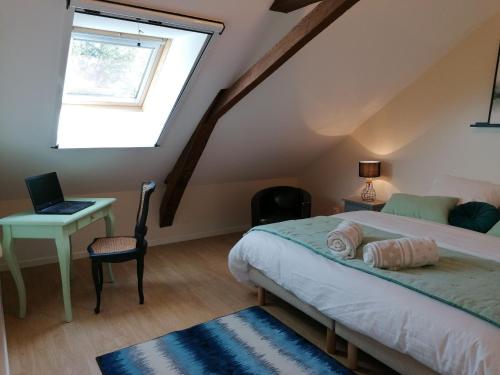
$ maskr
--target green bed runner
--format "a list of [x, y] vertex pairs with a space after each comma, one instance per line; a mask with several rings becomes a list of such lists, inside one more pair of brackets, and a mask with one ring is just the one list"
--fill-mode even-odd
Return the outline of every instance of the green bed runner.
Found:
[[326, 245], [327, 234], [339, 225], [343, 220], [335, 217], [316, 217], [310, 219], [296, 220], [254, 227], [249, 231], [263, 231], [294, 242], [320, 255], [345, 266], [358, 270], [402, 286], [459, 309], [500, 328], [500, 263], [493, 260], [488, 260], [439, 247], [440, 261], [436, 265], [397, 271], [392, 271], [374, 268], [362, 261], [362, 248], [364, 244], [375, 241], [389, 239], [401, 238], [401, 235], [383, 231], [367, 226], [363, 226], [364, 242], [358, 249], [356, 259], [344, 260], [335, 256]]

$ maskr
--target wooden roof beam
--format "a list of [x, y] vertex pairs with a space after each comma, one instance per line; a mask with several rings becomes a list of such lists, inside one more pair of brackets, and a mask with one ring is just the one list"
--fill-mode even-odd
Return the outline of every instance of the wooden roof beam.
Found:
[[271, 6], [269, 10], [279, 12], [285, 13], [289, 13], [309, 5], [321, 1], [319, 0], [275, 0]]
[[310, 41], [359, 1], [360, 0], [324, 0], [308, 14], [284, 37], [230, 87], [219, 92], [202, 118], [180, 156], [165, 181], [166, 187], [160, 209], [160, 226], [164, 227], [172, 225], [179, 204], [189, 181], [218, 120], [257, 86], [280, 67]]

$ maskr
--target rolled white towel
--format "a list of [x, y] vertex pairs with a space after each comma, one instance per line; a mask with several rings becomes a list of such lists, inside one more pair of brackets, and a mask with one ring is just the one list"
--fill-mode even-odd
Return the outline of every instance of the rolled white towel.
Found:
[[363, 234], [361, 226], [353, 222], [348, 221], [344, 221], [339, 224], [337, 228], [328, 233], [327, 238], [327, 246], [331, 249], [335, 256], [338, 256], [345, 259], [353, 259], [356, 255], [356, 250], [363, 240]]
[[398, 239], [379, 241], [369, 243], [363, 247], [363, 261], [373, 267], [395, 270], [406, 268], [420, 267], [426, 265], [436, 264], [439, 260], [439, 253], [438, 248], [434, 240], [429, 238], [402, 238]]

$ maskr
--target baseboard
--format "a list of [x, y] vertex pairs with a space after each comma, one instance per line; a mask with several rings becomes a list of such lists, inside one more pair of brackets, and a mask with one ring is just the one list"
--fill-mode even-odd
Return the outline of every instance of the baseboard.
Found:
[[[19, 261], [20, 268], [27, 268], [39, 266], [48, 264], [57, 263], [58, 259], [57, 260], [57, 255], [49, 255], [51, 256], [40, 257], [23, 260]], [[76, 250], [73, 254], [74, 259], [78, 259], [88, 257], [88, 253], [85, 251], [76, 252]], [[0, 272], [4, 271], [8, 271], [8, 268], [4, 260], [0, 264]]]
[[[221, 235], [240, 232], [244, 232], [249, 229], [248, 225], [229, 227], [215, 230], [177, 235], [178, 236], [170, 236], [166, 238], [147, 239], [150, 246], [155, 246], [180, 242], [199, 239]], [[28, 268], [48, 264], [57, 263], [57, 255], [54, 254], [49, 256], [27, 259], [19, 262], [21, 268]], [[73, 254], [74, 259], [79, 259], [87, 257], [88, 253], [85, 251], [75, 252]], [[8, 270], [7, 266], [4, 261], [0, 261], [0, 272]]]
[[163, 238], [159, 239], [148, 239], [148, 243], [152, 246], [156, 246], [166, 244], [175, 243], [193, 240], [216, 236], [247, 231], [251, 228], [247, 225], [242, 225], [238, 226], [230, 227], [208, 231], [183, 234], [175, 236], [171, 236], [166, 239]]

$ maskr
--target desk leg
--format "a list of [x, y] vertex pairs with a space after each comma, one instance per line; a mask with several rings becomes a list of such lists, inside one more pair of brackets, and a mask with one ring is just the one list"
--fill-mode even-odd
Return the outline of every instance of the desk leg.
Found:
[[26, 295], [25, 286], [16, 255], [14, 252], [13, 240], [10, 226], [3, 226], [3, 242], [2, 240], [3, 251], [8, 267], [14, 279], [17, 289], [18, 293], [19, 305], [19, 317], [23, 319], [26, 315]]
[[61, 233], [55, 238], [56, 244], [58, 257], [60, 269], [62, 286], [63, 296], [65, 315], [65, 322], [71, 322], [72, 320], [71, 294], [70, 273], [71, 252], [69, 236], [67, 233]]
[[[111, 209], [110, 208], [107, 214], [104, 218], [106, 226], [106, 237], [110, 237], [114, 236], [115, 226], [115, 217]], [[114, 282], [114, 278], [112, 270], [111, 263], [106, 263], [106, 264], [104, 268], [104, 281], [109, 282], [107, 283], [112, 283]]]
[[73, 247], [73, 243], [71, 235], [69, 237], [70, 255], [70, 278], [73, 282], [75, 279], [74, 268]]

